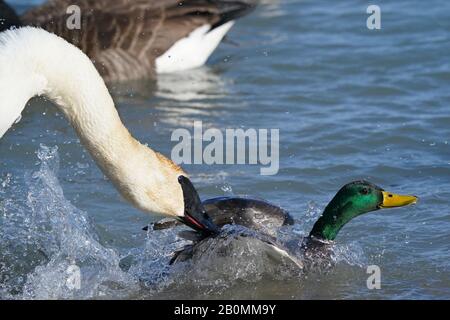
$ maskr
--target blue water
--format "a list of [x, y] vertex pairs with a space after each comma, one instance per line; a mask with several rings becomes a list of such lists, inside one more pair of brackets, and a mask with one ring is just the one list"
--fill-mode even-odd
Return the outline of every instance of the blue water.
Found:
[[[237, 44], [223, 43], [204, 68], [175, 75], [161, 76], [155, 81], [115, 85], [111, 90], [124, 123], [139, 140], [168, 155], [176, 143], [169, 140], [176, 128], [192, 129], [193, 121], [202, 120], [205, 127], [224, 128], [280, 128], [280, 172], [273, 176], [260, 176], [258, 166], [185, 165], [203, 198], [233, 194], [258, 196], [288, 209], [296, 219], [296, 227], [284, 231], [294, 240], [308, 232], [324, 207], [342, 185], [352, 180], [365, 178], [393, 192], [419, 195], [420, 201], [416, 206], [376, 212], [358, 217], [343, 229], [336, 240], [336, 265], [327, 272], [318, 271], [306, 277], [269, 277], [267, 267], [254, 257], [253, 263], [237, 259], [224, 270], [211, 266], [205, 279], [191, 270], [198, 281], [189, 281], [180, 273], [167, 267], [171, 251], [184, 243], [173, 232], [145, 233], [141, 228], [156, 219], [130, 207], [115, 191], [80, 144], [73, 130], [53, 105], [41, 100], [34, 100], [26, 110], [22, 120], [0, 142], [0, 298], [232, 298], [344, 299], [450, 299], [450, 59], [450, 3], [444, 0], [420, 1], [306, 1], [274, 0], [264, 2], [254, 13], [236, 24], [228, 38]], [[82, 265], [83, 283], [80, 291], [69, 291], [61, 274], [73, 260]], [[368, 30], [366, 9], [369, 4], [379, 4], [382, 14], [382, 30]], [[374, 264], [380, 266], [382, 273], [382, 289], [368, 290], [366, 268]], [[23, 9], [33, 1], [9, 1]]]

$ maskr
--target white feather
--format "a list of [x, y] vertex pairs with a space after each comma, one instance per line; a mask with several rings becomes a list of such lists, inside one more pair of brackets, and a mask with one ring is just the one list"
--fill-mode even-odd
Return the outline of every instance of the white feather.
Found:
[[189, 34], [189, 36], [178, 41], [166, 52], [155, 60], [155, 65], [157, 73], [168, 73], [182, 71], [199, 67], [205, 64], [208, 59], [234, 24], [234, 21], [230, 21], [210, 31], [211, 27], [209, 24], [198, 28]]

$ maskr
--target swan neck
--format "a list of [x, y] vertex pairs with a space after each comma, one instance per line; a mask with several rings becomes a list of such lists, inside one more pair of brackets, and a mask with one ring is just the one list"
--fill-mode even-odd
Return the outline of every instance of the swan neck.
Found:
[[141, 144], [133, 138], [123, 124], [115, 107], [113, 101], [103, 80], [88, 57], [77, 48], [57, 36], [38, 29], [27, 27], [0, 33], [0, 138], [12, 126], [20, 115], [29, 99], [36, 95], [46, 96], [60, 109], [70, 122], [82, 142], [103, 172], [115, 186], [125, 199], [141, 210], [168, 215], [183, 215], [184, 210], [183, 196], [178, 181], [178, 176], [185, 173], [168, 159]]

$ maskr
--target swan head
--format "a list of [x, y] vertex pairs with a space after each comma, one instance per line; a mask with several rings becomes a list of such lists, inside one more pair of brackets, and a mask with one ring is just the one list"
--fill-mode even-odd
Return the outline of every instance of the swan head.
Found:
[[[93, 156], [99, 166], [123, 197], [135, 207], [149, 214], [158, 214], [175, 218], [184, 217], [184, 205], [183, 191], [178, 181], [180, 175], [186, 176], [186, 173], [177, 165], [161, 154], [140, 143], [136, 140], [127, 132], [122, 133], [118, 130], [114, 139], [117, 146], [113, 153], [106, 152], [101, 155], [98, 154]], [[86, 142], [87, 148], [90, 149], [88, 145], [91, 142]]]

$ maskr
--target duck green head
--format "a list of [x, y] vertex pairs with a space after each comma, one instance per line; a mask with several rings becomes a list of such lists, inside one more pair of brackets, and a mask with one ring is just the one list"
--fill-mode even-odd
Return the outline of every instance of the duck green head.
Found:
[[326, 240], [334, 240], [341, 228], [352, 219], [362, 214], [384, 208], [389, 208], [400, 207], [416, 203], [418, 198], [414, 196], [404, 195], [399, 195], [388, 192], [369, 182], [365, 181], [356, 181], [348, 184], [341, 188], [325, 209], [322, 215], [315, 224], [310, 234], [310, 237]]

